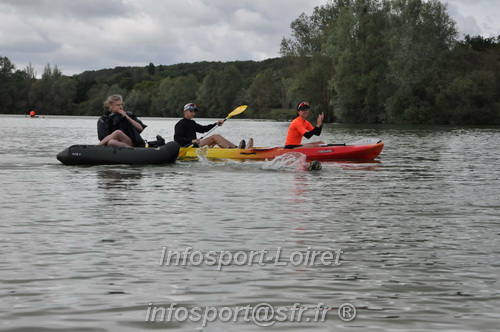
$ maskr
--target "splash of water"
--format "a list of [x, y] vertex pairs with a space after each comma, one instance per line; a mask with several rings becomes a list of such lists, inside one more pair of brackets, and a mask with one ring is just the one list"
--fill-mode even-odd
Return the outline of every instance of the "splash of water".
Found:
[[302, 171], [307, 170], [308, 165], [306, 161], [306, 155], [301, 153], [295, 152], [290, 152], [277, 157], [270, 161], [266, 161], [262, 167], [263, 169], [268, 170], [289, 170]]
[[201, 163], [206, 165], [210, 163], [207, 158], [206, 156], [208, 151], [209, 146], [207, 145], [204, 146], [199, 148], [198, 148], [196, 152], [198, 158]]

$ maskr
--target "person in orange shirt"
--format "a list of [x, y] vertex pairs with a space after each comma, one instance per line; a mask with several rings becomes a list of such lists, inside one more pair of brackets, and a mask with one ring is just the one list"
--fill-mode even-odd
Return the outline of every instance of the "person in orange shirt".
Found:
[[[300, 102], [297, 107], [297, 113], [298, 117], [292, 121], [289, 127], [288, 132], [286, 139], [285, 148], [290, 149], [297, 147], [302, 146], [302, 138], [305, 137], [308, 139], [315, 135], [319, 136], [321, 133], [324, 118], [324, 114], [323, 112], [319, 114], [317, 120], [315, 128], [309, 121], [306, 120], [309, 114], [309, 104], [306, 102]], [[316, 142], [310, 144], [320, 144], [323, 142]]]

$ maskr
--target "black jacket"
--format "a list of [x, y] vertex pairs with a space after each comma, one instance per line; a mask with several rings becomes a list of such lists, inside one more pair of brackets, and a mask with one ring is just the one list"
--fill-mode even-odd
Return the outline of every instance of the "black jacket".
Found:
[[[145, 143], [138, 130], [128, 121], [122, 115], [113, 113], [108, 111], [99, 118], [97, 125], [98, 136], [99, 140], [101, 140], [116, 130], [122, 130], [132, 141], [135, 147], [144, 147]], [[131, 112], [126, 112], [129, 117], [136, 121], [145, 129], [148, 126], [144, 124]]]
[[182, 147], [192, 144], [192, 140], [197, 139], [196, 133], [204, 133], [208, 131], [218, 124], [213, 124], [204, 126], [197, 124], [194, 120], [190, 120], [183, 117], [175, 126], [174, 140]]

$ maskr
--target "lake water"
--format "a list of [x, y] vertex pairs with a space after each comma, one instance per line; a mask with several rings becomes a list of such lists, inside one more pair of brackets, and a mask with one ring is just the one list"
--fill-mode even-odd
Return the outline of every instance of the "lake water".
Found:
[[[2, 183], [0, 193], [0, 331], [133, 331], [156, 330], [189, 331], [262, 331], [270, 329], [293, 331], [496, 331], [500, 318], [500, 144], [500, 127], [355, 126], [326, 124], [321, 137], [324, 142], [339, 143], [378, 136], [387, 144], [376, 163], [324, 162], [321, 172], [304, 171], [304, 162], [297, 156], [270, 162], [194, 161], [162, 166], [110, 166], [76, 167], [63, 166], [55, 155], [70, 144], [96, 144], [96, 117], [42, 117], [34, 119], [0, 115], [0, 179]], [[254, 137], [256, 146], [282, 145], [288, 123], [232, 119], [216, 131], [236, 143], [242, 138]], [[171, 141], [176, 119], [142, 118], [149, 126], [142, 136], [151, 140], [158, 134]], [[265, 313], [274, 310], [276, 315], [266, 320]], [[212, 121], [200, 118], [199, 123], [208, 124]]]

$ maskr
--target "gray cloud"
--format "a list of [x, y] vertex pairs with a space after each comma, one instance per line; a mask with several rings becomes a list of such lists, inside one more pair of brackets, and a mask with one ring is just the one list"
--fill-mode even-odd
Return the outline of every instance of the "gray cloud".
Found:
[[458, 29], [460, 37], [466, 34], [473, 35], [477, 35], [481, 34], [481, 29], [479, 26], [476, 18], [472, 16], [466, 16], [462, 15], [457, 6], [449, 3], [448, 7], [448, 11], [455, 21]]
[[500, 14], [500, 1], [496, 0], [443, 0], [448, 3], [449, 12], [453, 19], [457, 22], [457, 26], [461, 37], [466, 34], [473, 35], [481, 35], [485, 37], [491, 37], [500, 35], [500, 25], [497, 18]]

